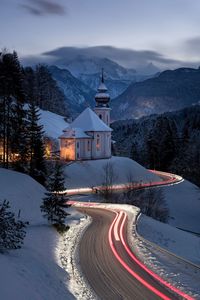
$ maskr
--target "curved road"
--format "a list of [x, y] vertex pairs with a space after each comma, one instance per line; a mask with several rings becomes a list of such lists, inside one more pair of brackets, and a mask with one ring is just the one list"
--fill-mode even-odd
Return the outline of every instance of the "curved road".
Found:
[[[170, 285], [140, 262], [135, 255], [131, 251], [128, 245], [126, 236], [127, 214], [122, 209], [115, 210], [99, 208], [97, 203], [80, 203], [71, 201], [81, 212], [90, 215], [93, 221], [84, 233], [79, 244], [79, 256], [81, 268], [88, 282], [93, 289], [99, 299], [108, 300], [128, 299], [132, 300], [136, 299], [151, 300], [162, 299], [166, 300], [173, 299], [185, 299], [189, 300], [194, 299], [181, 291]], [[169, 174], [167, 179], [167, 173], [162, 173], [166, 184], [174, 183], [181, 180]], [[163, 185], [163, 181], [159, 184]], [[146, 183], [143, 187], [147, 187]]]
[[[111, 235], [112, 241], [119, 255], [131, 270], [132, 270], [144, 280], [147, 284], [151, 286], [153, 290], [158, 291], [157, 294], [146, 287], [127, 271], [113, 254], [109, 243], [108, 232], [115, 216], [112, 212], [106, 210], [90, 208], [80, 210], [85, 213], [86, 213], [92, 217], [93, 221], [82, 237], [79, 246], [79, 255], [81, 268], [89, 283], [99, 298], [107, 300], [130, 299], [130, 300], [137, 299], [151, 300], [162, 299], [180, 299], [164, 287], [153, 278], [136, 263], [132, 260], [124, 249], [123, 245], [119, 237], [119, 232], [115, 233], [112, 229]], [[122, 222], [122, 217], [119, 223], [119, 229]]]

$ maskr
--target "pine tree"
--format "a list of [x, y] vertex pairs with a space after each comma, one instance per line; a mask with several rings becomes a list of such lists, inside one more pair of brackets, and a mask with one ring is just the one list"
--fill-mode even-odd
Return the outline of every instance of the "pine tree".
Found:
[[38, 97], [37, 83], [36, 72], [30, 67], [26, 67], [24, 70], [24, 76], [25, 78], [23, 83], [24, 91], [25, 89], [26, 100], [28, 103], [32, 103], [39, 104], [37, 103]]
[[28, 135], [29, 155], [30, 159], [29, 168], [29, 172], [30, 176], [31, 176], [42, 184], [45, 184], [46, 170], [45, 157], [44, 159], [45, 152], [43, 138], [43, 130], [42, 132], [43, 126], [38, 125], [39, 119], [39, 109], [33, 104], [35, 103], [31, 103], [29, 106], [28, 113], [28, 124], [27, 129]]
[[9, 201], [4, 200], [3, 203], [0, 203], [0, 229], [1, 227], [0, 234], [0, 250], [3, 251], [6, 249], [16, 249], [21, 248], [24, 239], [26, 234], [25, 227], [26, 229], [27, 222], [23, 222], [19, 220], [16, 220], [14, 213], [11, 212], [10, 209]]
[[47, 218], [50, 223], [52, 224], [56, 224], [63, 225], [65, 221], [66, 216], [68, 215], [65, 211], [63, 207], [65, 205], [66, 207], [66, 201], [67, 201], [65, 197], [66, 193], [59, 194], [61, 193], [58, 193], [65, 190], [63, 173], [62, 166], [60, 162], [56, 162], [54, 172], [50, 178], [48, 186], [48, 193], [47, 191], [46, 196], [43, 200], [43, 204], [41, 206], [41, 210], [45, 218]]
[[27, 129], [28, 125], [27, 118], [27, 112], [24, 107], [23, 104], [18, 101], [13, 106], [12, 115], [13, 113], [12, 120], [12, 127], [13, 129], [11, 133], [11, 144], [12, 164], [13, 168], [18, 171], [25, 172], [27, 171], [28, 162], [29, 158], [28, 147], [28, 133]]
[[0, 110], [2, 123], [1, 126], [1, 133], [3, 148], [3, 162], [4, 166], [8, 168], [9, 159], [11, 155], [12, 135], [13, 131], [17, 131], [18, 129], [18, 133], [19, 139], [21, 133], [18, 127], [18, 122], [16, 122], [15, 126], [12, 126], [12, 121], [16, 118], [13, 115], [13, 105], [17, 103], [23, 103], [25, 98], [23, 87], [23, 70], [18, 59], [17, 53], [15, 51], [12, 53], [8, 53], [5, 51], [0, 54], [0, 91], [1, 103], [0, 101], [1, 108]]

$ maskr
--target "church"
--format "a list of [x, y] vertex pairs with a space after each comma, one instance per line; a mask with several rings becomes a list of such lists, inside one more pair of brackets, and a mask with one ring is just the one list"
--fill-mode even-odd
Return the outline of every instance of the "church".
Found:
[[59, 137], [60, 141], [60, 158], [63, 160], [90, 160], [110, 158], [111, 156], [111, 134], [112, 130], [110, 127], [110, 109], [109, 105], [110, 99], [107, 88], [105, 85], [104, 81], [103, 72], [102, 75], [101, 82], [95, 97], [96, 106], [93, 111], [89, 107], [84, 110], [67, 128], [63, 130], [63, 134]]

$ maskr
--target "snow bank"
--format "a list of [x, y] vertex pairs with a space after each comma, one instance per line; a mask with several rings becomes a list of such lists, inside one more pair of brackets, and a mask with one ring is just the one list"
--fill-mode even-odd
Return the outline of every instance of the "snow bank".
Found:
[[59, 235], [52, 227], [48, 226], [46, 221], [42, 216], [40, 209], [41, 201], [44, 196], [45, 188], [30, 177], [24, 174], [0, 168], [0, 200], [6, 199], [10, 201], [12, 211], [18, 213], [19, 209], [21, 210], [21, 218], [30, 222], [30, 224], [27, 228], [27, 232], [22, 249], [9, 251], [5, 254], [0, 253], [0, 299], [7, 300], [13, 299], [18, 300], [37, 300], [41, 299], [46, 300], [56, 300], [75, 299], [68, 290], [67, 285], [68, 281], [67, 274], [58, 264], [56, 256], [56, 250], [59, 245]]
[[59, 267], [55, 260], [55, 256], [53, 252], [58, 242], [58, 236], [54, 229], [43, 225], [43, 226], [31, 228], [29, 227], [23, 248], [19, 250], [11, 251], [6, 254], [0, 254], [0, 266], [1, 264], [0, 273], [0, 298], [6, 300], [14, 299], [17, 300], [33, 300], [44, 299], [53, 300], [57, 299], [61, 300], [70, 299], [75, 299], [69, 292], [66, 287], [67, 278], [67, 274], [63, 269]]
[[10, 202], [11, 210], [18, 214], [19, 210], [21, 211], [20, 216], [22, 220], [28, 221], [32, 224], [44, 223], [44, 219], [41, 214], [40, 207], [45, 192], [45, 188], [29, 176], [21, 173], [1, 168], [0, 169], [0, 201], [7, 200]]
[[114, 184], [127, 183], [131, 176], [132, 181], [139, 182], [149, 182], [158, 180], [157, 176], [149, 172], [143, 167], [134, 161], [128, 158], [122, 157], [118, 157], [114, 156], [110, 159], [93, 160], [85, 161], [78, 161], [66, 166], [64, 171], [66, 177], [65, 184], [67, 188], [77, 188], [97, 186], [102, 185], [104, 178], [105, 174], [103, 168], [107, 163], [112, 163], [114, 170]]
[[69, 125], [64, 119], [64, 117], [54, 113], [48, 111], [40, 110], [40, 118], [39, 123], [41, 126], [42, 124], [44, 128], [43, 129], [45, 133], [46, 136], [57, 139], [63, 132], [63, 128], [64, 130]]
[[182, 231], [167, 224], [162, 223], [142, 214], [138, 221], [137, 225], [138, 233], [146, 239], [173, 253], [179, 256], [196, 264], [200, 264], [200, 248], [199, 246], [200, 242], [200, 238], [192, 234]]
[[200, 233], [200, 223], [199, 219], [200, 213], [200, 190], [197, 186], [187, 181], [185, 181], [179, 184], [163, 188], [170, 212], [170, 218], [169, 222], [172, 226], [176, 227], [197, 233]]

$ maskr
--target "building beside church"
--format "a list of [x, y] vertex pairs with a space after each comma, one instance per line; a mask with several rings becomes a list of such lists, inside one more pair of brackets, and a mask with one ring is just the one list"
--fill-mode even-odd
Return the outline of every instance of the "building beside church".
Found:
[[96, 105], [94, 109], [86, 108], [64, 131], [63, 129], [63, 134], [59, 137], [60, 141], [60, 158], [63, 160], [83, 160], [102, 159], [111, 157], [111, 134], [112, 130], [110, 127], [110, 109], [109, 105], [110, 97], [107, 89], [104, 83], [103, 73], [102, 75], [101, 82], [96, 95], [95, 98]]

